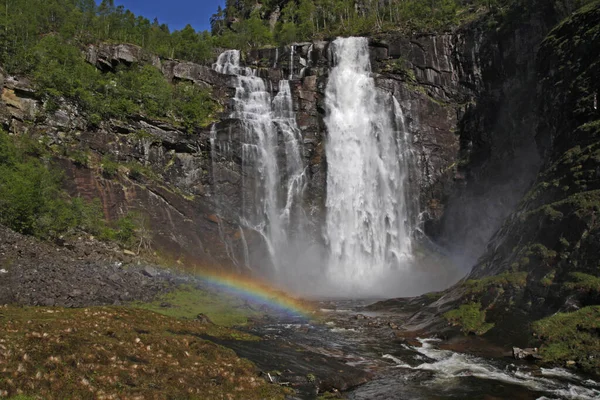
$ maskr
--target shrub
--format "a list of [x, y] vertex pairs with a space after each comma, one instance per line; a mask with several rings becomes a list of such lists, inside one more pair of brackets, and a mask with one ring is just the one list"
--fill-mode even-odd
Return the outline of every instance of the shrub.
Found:
[[193, 133], [196, 127], [202, 127], [211, 122], [211, 117], [216, 108], [216, 103], [212, 99], [209, 91], [187, 82], [183, 82], [176, 85], [174, 92], [174, 99], [173, 108], [177, 117], [181, 120], [183, 125], [189, 133]]
[[[79, 197], [71, 199], [61, 188], [62, 175], [48, 163], [40, 162], [39, 148], [33, 145], [34, 141], [29, 140], [25, 137], [12, 137], [0, 130], [0, 222], [18, 232], [35, 236], [42, 239], [53, 239], [78, 229], [88, 232], [104, 240], [115, 240], [126, 246], [132, 246], [136, 241], [138, 228], [137, 223], [140, 218], [135, 214], [129, 214], [111, 224], [107, 223], [99, 200], [88, 202]], [[103, 162], [103, 172], [117, 174], [118, 164], [107, 157]]]
[[102, 173], [105, 178], [109, 178], [109, 179], [117, 176], [119, 169], [119, 165], [112, 157], [108, 156], [105, 155], [102, 159], [101, 167]]

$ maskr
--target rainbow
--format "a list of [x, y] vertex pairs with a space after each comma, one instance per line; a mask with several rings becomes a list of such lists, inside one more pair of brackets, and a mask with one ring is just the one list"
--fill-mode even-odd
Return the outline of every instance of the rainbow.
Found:
[[312, 318], [315, 314], [315, 310], [308, 302], [292, 297], [284, 292], [256, 279], [239, 275], [225, 274], [210, 274], [204, 273], [196, 276], [205, 282], [210, 286], [220, 291], [235, 297], [245, 300], [254, 305], [263, 306], [277, 314], [282, 314], [289, 317], [300, 317], [308, 319]]

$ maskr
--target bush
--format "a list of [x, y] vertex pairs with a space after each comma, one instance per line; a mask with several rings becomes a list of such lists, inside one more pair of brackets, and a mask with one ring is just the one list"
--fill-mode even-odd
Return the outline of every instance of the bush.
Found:
[[0, 166], [0, 222], [21, 233], [44, 237], [54, 236], [68, 229], [73, 223], [68, 210], [68, 205], [59, 190], [60, 176], [57, 172], [50, 169], [37, 160], [31, 159], [16, 164]]
[[211, 118], [216, 108], [216, 104], [212, 99], [209, 91], [187, 82], [183, 82], [176, 85], [174, 91], [174, 98], [173, 107], [176, 117], [181, 120], [183, 125], [188, 132], [193, 133], [196, 127], [201, 127], [205, 126], [211, 122]]
[[120, 119], [137, 114], [156, 119], [164, 119], [180, 123], [188, 132], [193, 132], [196, 127], [208, 124], [217, 104], [211, 97], [211, 92], [188, 83], [181, 83], [175, 86], [169, 83], [158, 69], [150, 65], [123, 68], [114, 73], [102, 74], [94, 67], [86, 63], [78, 48], [62, 41], [58, 37], [48, 36], [40, 41], [33, 49], [34, 68], [33, 73], [34, 80], [41, 94], [45, 97], [46, 111], [56, 110], [64, 99], [75, 104], [86, 114], [90, 126], [98, 126], [102, 120], [113, 118]]
[[[12, 137], [0, 130], [0, 223], [18, 232], [44, 239], [53, 239], [78, 229], [97, 236], [103, 240], [115, 240], [127, 247], [136, 243], [138, 232], [137, 225], [141, 218], [136, 214], [129, 214], [111, 224], [107, 223], [99, 200], [87, 202], [78, 197], [72, 199], [61, 189], [62, 175], [48, 163], [40, 162], [39, 148], [25, 137]], [[103, 163], [104, 173], [117, 173], [119, 164], [107, 158]]]

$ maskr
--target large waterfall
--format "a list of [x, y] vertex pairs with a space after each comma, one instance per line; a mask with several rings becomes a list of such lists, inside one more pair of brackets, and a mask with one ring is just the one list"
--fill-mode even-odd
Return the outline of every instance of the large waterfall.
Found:
[[242, 148], [242, 163], [244, 184], [242, 184], [243, 208], [240, 218], [243, 225], [260, 233], [263, 237], [269, 252], [270, 260], [276, 276], [282, 274], [282, 266], [288, 262], [292, 248], [292, 238], [301, 236], [303, 228], [302, 196], [305, 185], [305, 169], [301, 152], [301, 133], [297, 126], [292, 101], [290, 85], [288, 80], [280, 80], [277, 94], [273, 99], [264, 80], [257, 76], [255, 70], [240, 66], [240, 52], [236, 50], [228, 50], [220, 55], [214, 68], [217, 72], [234, 76], [236, 89], [231, 117], [240, 121], [243, 129]]
[[408, 176], [410, 149], [402, 111], [393, 96], [376, 88], [371, 72], [367, 38], [347, 38], [334, 40], [331, 50], [334, 65], [331, 71], [326, 91], [326, 124], [328, 131], [326, 153], [328, 169], [327, 182], [327, 206], [326, 236], [330, 250], [329, 277], [345, 292], [352, 293], [375, 294], [384, 280], [407, 269], [411, 256], [411, 223], [408, 193]]
[[[411, 152], [403, 114], [398, 101], [389, 93], [377, 88], [372, 77], [367, 38], [338, 39], [331, 44], [332, 66], [325, 94], [327, 138], [326, 149], [327, 168], [326, 219], [321, 221], [322, 235], [312, 227], [308, 229], [304, 212], [303, 195], [306, 184], [302, 137], [296, 121], [289, 80], [280, 80], [275, 97], [254, 69], [240, 66], [240, 52], [233, 50], [223, 52], [214, 67], [217, 72], [231, 75], [236, 89], [231, 117], [242, 124], [241, 148], [243, 176], [242, 191], [243, 200], [241, 224], [260, 233], [267, 247], [272, 278], [306, 293], [342, 296], [369, 296], [397, 290], [414, 282], [415, 275], [410, 270], [412, 248], [413, 212], [408, 187]], [[325, 251], [314, 244], [325, 243]], [[212, 134], [213, 149], [216, 132]]]

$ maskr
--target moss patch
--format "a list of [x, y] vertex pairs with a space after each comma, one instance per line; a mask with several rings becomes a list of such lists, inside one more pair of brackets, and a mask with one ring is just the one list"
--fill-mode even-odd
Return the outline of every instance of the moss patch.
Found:
[[255, 317], [262, 315], [259, 311], [255, 310], [248, 304], [241, 299], [229, 295], [201, 290], [188, 285], [183, 285], [177, 290], [157, 299], [151, 303], [134, 303], [135, 307], [151, 310], [170, 317], [189, 319], [195, 319], [199, 314], [203, 314], [209, 317], [211, 321], [218, 325], [231, 327], [234, 326], [244, 325], [248, 322], [248, 318]]
[[241, 359], [232, 351], [201, 338], [211, 327], [196, 321], [178, 320], [145, 310], [110, 307], [75, 309], [7, 307], [0, 310], [0, 395], [10, 397], [18, 395], [31, 395], [45, 399], [90, 398], [118, 398], [122, 399], [149, 398], [201, 399], [208, 398], [248, 399], [283, 398], [286, 392], [283, 388], [268, 384], [258, 377], [255, 367], [251, 362]]
[[462, 305], [457, 309], [452, 310], [444, 314], [444, 318], [454, 325], [460, 326], [462, 331], [466, 334], [472, 333], [478, 335], [482, 335], [494, 327], [494, 323], [485, 323], [486, 315], [486, 311], [481, 309], [481, 303], [470, 303], [468, 304]]
[[559, 364], [565, 364], [569, 361], [575, 361], [577, 365], [586, 371], [600, 374], [600, 306], [589, 306], [572, 313], [558, 313], [550, 317], [537, 321], [533, 325], [533, 330], [543, 342], [539, 352], [546, 362]]
[[570, 274], [571, 282], [566, 283], [565, 286], [568, 289], [587, 292], [596, 293], [600, 293], [600, 277], [595, 276], [579, 272], [575, 272]]
[[465, 285], [468, 289], [469, 294], [480, 294], [492, 287], [498, 287], [507, 288], [511, 286], [519, 288], [520, 287], [525, 287], [528, 274], [525, 272], [518, 272], [514, 273], [503, 273], [499, 275], [475, 280], [466, 280]]

